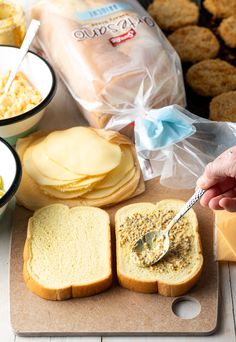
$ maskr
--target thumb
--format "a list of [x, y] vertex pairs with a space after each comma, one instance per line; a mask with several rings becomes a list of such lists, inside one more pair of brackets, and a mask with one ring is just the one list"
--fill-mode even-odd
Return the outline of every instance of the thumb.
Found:
[[203, 174], [198, 180], [197, 182], [197, 186], [204, 189], [207, 189], [223, 181], [228, 177], [232, 178], [236, 178], [236, 146], [233, 146], [235, 147], [229, 149], [224, 152], [219, 156], [212, 162], [207, 165]]

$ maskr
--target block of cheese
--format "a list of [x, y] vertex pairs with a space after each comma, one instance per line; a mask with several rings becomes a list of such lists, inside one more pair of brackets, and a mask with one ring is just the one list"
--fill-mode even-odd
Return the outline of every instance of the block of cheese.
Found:
[[138, 194], [144, 191], [144, 184], [142, 179], [139, 165], [133, 145], [129, 139], [117, 132], [95, 129], [87, 127], [74, 127], [66, 130], [56, 131], [49, 134], [38, 132], [18, 141], [16, 148], [21, 158], [23, 169], [23, 177], [17, 195], [18, 202], [31, 210], [35, 210], [47, 205], [55, 203], [62, 203], [72, 207], [80, 205], [88, 205], [101, 207], [111, 205]]
[[143, 103], [146, 108], [160, 108], [166, 105], [174, 104], [185, 105], [185, 95], [180, 61], [175, 51], [152, 19], [136, 0], [121, 0], [116, 3], [112, 0], [42, 0], [36, 2], [31, 11], [32, 18], [39, 20], [41, 24], [38, 38], [40, 45], [63, 80], [91, 125], [100, 128], [105, 126], [111, 115], [128, 114]]
[[222, 261], [236, 261], [236, 213], [233, 213], [225, 211], [215, 211], [215, 219], [217, 232], [216, 239], [216, 256], [217, 260]]
[[24, 249], [24, 279], [28, 287], [36, 294], [46, 299], [55, 300], [61, 300], [76, 297], [82, 297], [92, 295], [105, 290], [111, 285], [112, 281], [111, 245], [110, 222], [108, 214], [104, 211], [100, 209], [91, 207], [77, 207], [70, 209], [66, 206], [61, 204], [55, 204], [40, 209], [29, 219], [27, 231], [27, 236]]

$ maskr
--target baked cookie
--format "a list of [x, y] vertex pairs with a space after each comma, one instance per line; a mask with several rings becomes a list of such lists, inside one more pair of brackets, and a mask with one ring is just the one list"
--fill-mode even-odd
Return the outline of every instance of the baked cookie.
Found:
[[201, 27], [194, 25], [183, 27], [178, 29], [167, 37], [179, 55], [182, 62], [190, 62], [195, 63], [202, 60], [206, 59], [215, 58], [219, 51], [220, 46], [218, 41], [214, 34], [208, 29], [204, 27]]
[[210, 96], [212, 97], [228, 91], [235, 90], [236, 88], [236, 68], [227, 62], [220, 59], [209, 59], [200, 62], [190, 67], [186, 75], [186, 80], [189, 85], [194, 91], [200, 95], [205, 96]]
[[226, 45], [232, 48], [236, 48], [236, 14], [224, 19], [223, 19], [218, 29], [218, 32], [221, 37], [224, 41]]
[[189, 0], [155, 0], [148, 8], [148, 13], [152, 16], [162, 30], [172, 31], [176, 29], [187, 25], [196, 24], [198, 21], [199, 13], [199, 9], [197, 5], [193, 2]]
[[216, 18], [223, 18], [228, 17], [235, 13], [236, 13], [236, 0], [205, 0], [203, 3], [204, 7]]
[[229, 91], [231, 92], [223, 93], [213, 98], [211, 102], [210, 103], [210, 119], [216, 121], [227, 121], [236, 122], [236, 91]]

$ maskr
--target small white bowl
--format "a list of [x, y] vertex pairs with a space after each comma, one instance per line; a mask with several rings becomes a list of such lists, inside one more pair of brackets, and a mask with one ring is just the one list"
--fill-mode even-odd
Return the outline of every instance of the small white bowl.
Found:
[[[56, 79], [54, 71], [47, 61], [33, 52], [29, 51], [25, 57], [19, 69], [21, 71], [25, 74], [31, 83], [41, 94], [43, 99], [39, 104], [30, 110], [24, 113], [14, 117], [0, 120], [0, 136], [12, 145], [15, 145], [17, 139], [25, 136], [36, 130], [37, 127], [44, 113], [45, 108], [53, 98], [56, 88]], [[16, 59], [19, 49], [14, 47], [6, 46], [0, 46], [0, 74], [4, 73], [12, 68]]]
[[0, 138], [0, 175], [3, 179], [4, 187], [5, 194], [0, 199], [0, 219], [9, 202], [16, 192], [19, 186], [21, 178], [22, 173], [21, 164], [20, 160], [16, 152], [4, 139]]

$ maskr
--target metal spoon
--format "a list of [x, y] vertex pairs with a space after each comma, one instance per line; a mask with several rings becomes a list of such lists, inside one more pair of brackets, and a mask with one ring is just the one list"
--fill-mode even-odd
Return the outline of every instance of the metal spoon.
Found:
[[202, 189], [198, 189], [171, 221], [164, 230], [154, 230], [147, 233], [138, 240], [137, 240], [132, 249], [130, 256], [133, 262], [137, 264], [142, 267], [150, 266], [156, 263], [166, 255], [170, 248], [170, 244], [169, 233], [172, 227], [178, 222], [181, 217], [185, 215], [187, 211], [189, 211], [192, 207], [202, 196], [206, 191]]
[[21, 46], [20, 50], [19, 48], [17, 59], [15, 64], [11, 71], [10, 75], [6, 84], [4, 88], [5, 95], [8, 91], [12, 83], [21, 64], [24, 58], [27, 53], [30, 46], [38, 30], [40, 25], [39, 21], [33, 19], [31, 22]]

